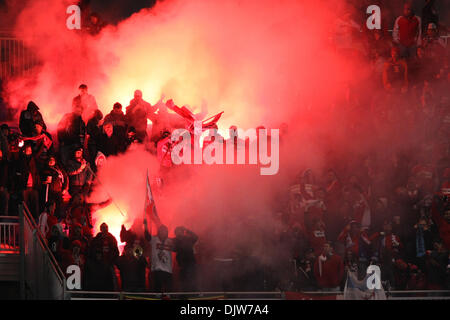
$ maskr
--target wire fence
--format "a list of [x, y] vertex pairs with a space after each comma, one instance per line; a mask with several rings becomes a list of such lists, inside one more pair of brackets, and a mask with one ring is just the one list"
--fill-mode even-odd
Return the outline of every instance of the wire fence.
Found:
[[38, 64], [37, 56], [28, 48], [24, 39], [19, 39], [15, 37], [7, 32], [0, 32], [0, 80], [6, 80], [13, 77], [25, 76], [31, 74], [32, 68]]

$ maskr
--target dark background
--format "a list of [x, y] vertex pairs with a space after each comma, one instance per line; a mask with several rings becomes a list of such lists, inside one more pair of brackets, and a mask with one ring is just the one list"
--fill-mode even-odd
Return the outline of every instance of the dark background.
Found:
[[149, 8], [153, 6], [158, 0], [83, 0], [80, 6], [86, 5], [90, 5], [91, 11], [98, 13], [102, 19], [111, 24], [115, 24], [137, 12], [144, 8]]

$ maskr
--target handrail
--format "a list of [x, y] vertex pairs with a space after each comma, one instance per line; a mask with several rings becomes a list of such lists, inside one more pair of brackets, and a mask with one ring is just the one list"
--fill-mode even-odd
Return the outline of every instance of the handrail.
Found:
[[15, 216], [0, 216], [0, 253], [17, 254], [20, 250], [19, 241], [16, 241], [16, 236], [20, 235], [19, 228], [20, 227], [19, 222], [19, 217]]
[[[20, 225], [21, 229], [21, 285], [22, 299], [26, 299], [25, 287], [28, 282], [32, 284], [31, 289], [33, 293], [32, 298], [39, 299], [67, 299], [66, 284], [66, 279], [57, 262], [53, 254], [49, 248], [43, 235], [37, 225], [28, 208], [23, 201], [19, 206], [19, 212], [21, 221]], [[43, 275], [33, 275], [34, 270], [27, 270], [25, 266], [26, 254], [28, 250], [32, 251], [31, 257], [36, 264], [35, 268], [44, 268], [45, 271]], [[32, 241], [31, 247], [25, 245], [28, 240]], [[45, 294], [43, 296], [41, 292]]]
[[[180, 298], [184, 300], [194, 299], [193, 300], [201, 299], [205, 300], [212, 299], [240, 300], [251, 299], [270, 299], [285, 299], [285, 292], [198, 292], [173, 292], [169, 293], [141, 292], [113, 291], [115, 292], [105, 291], [68, 291], [72, 299], [76, 300], [91, 299], [122, 299], [125, 297], [140, 299], [161, 299], [161, 295], [174, 299]], [[441, 299], [446, 300], [450, 300], [450, 290], [423, 290], [405, 291], [398, 290], [390, 292], [386, 291], [387, 299], [398, 300], [402, 299], [419, 300]], [[343, 296], [343, 291], [326, 292], [320, 291], [304, 291], [298, 293], [319, 297], [323, 295], [330, 295]], [[410, 293], [422, 293], [425, 295], [418, 297], [410, 297]], [[389, 293], [395, 293], [401, 296], [393, 296]], [[272, 295], [272, 297], [261, 297], [265, 295]], [[441, 295], [436, 296], [437, 293]]]
[[24, 216], [32, 227], [34, 232], [37, 234], [37, 238], [39, 239], [39, 243], [41, 247], [49, 256], [52, 263], [51, 264], [53, 269], [56, 273], [58, 277], [60, 282], [64, 285], [65, 285], [65, 277], [56, 259], [48, 246], [44, 236], [43, 236], [41, 231], [32, 217], [27, 206], [26, 206], [25, 202], [22, 202], [23, 208], [25, 209], [24, 212]]

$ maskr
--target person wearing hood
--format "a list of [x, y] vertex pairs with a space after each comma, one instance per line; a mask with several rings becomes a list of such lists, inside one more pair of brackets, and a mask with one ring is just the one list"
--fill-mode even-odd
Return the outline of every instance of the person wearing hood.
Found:
[[51, 134], [44, 129], [45, 125], [42, 121], [38, 120], [35, 124], [35, 128], [34, 133], [32, 138], [23, 138], [24, 141], [28, 140], [32, 141], [32, 146], [34, 155], [38, 165], [39, 170], [45, 167], [48, 160], [50, 156], [54, 154], [53, 141]]
[[67, 166], [74, 151], [78, 146], [84, 146], [86, 135], [86, 125], [82, 117], [83, 111], [81, 105], [75, 105], [70, 113], [65, 114], [58, 124], [57, 131], [57, 135], [59, 143], [60, 153], [62, 164], [65, 166]]
[[103, 154], [107, 157], [112, 156], [118, 155], [120, 152], [124, 152], [126, 148], [125, 140], [125, 136], [121, 131], [117, 132], [113, 124], [109, 122], [105, 122], [103, 126], [103, 131], [99, 137], [97, 144], [97, 149]]
[[129, 106], [126, 107], [126, 117], [128, 126], [133, 126], [136, 130], [137, 134], [136, 135], [139, 139], [143, 141], [147, 135], [146, 131], [147, 127], [147, 117], [148, 113], [153, 113], [154, 111], [150, 103], [146, 102], [142, 97], [142, 91], [136, 90], [134, 93], [134, 99], [131, 100]]
[[45, 131], [47, 127], [40, 112], [39, 113], [39, 108], [32, 100], [28, 104], [26, 109], [22, 111], [20, 115], [19, 126], [21, 132], [24, 137], [34, 137], [36, 128], [35, 127], [36, 123], [40, 123]]

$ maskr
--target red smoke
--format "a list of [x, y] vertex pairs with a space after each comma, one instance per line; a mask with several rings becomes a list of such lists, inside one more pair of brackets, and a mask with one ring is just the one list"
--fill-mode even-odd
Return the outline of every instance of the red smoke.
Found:
[[[65, 29], [66, 8], [72, 1], [29, 1], [20, 16], [16, 28], [16, 35], [27, 38], [27, 43], [42, 62], [30, 78], [16, 80], [8, 84], [10, 103], [21, 109], [30, 98], [39, 105], [49, 126], [54, 128], [63, 114], [70, 111], [72, 98], [76, 95], [79, 83], [86, 83], [104, 114], [110, 111], [114, 102], [120, 102], [126, 107], [135, 89], [142, 89], [145, 99], [153, 104], [164, 94], [180, 106], [188, 105], [197, 113], [203, 100], [207, 102], [209, 115], [225, 111], [219, 125], [222, 129], [234, 124], [243, 129], [264, 125], [268, 128], [278, 128], [282, 122], [288, 123], [292, 133], [307, 133], [313, 126], [300, 117], [304, 110], [317, 107], [318, 113], [324, 112], [357, 68], [354, 61], [345, 61], [334, 53], [329, 41], [336, 18], [340, 11], [329, 1], [264, 0], [260, 1], [232, 1], [170, 0], [159, 3], [152, 9], [143, 10], [117, 25], [107, 27], [96, 38]], [[229, 240], [234, 241], [233, 232], [240, 233], [238, 224], [249, 218], [253, 226], [272, 227], [270, 201], [288, 176], [288, 169], [300, 160], [321, 166], [321, 155], [311, 146], [315, 144], [304, 137], [303, 149], [296, 148], [283, 155], [279, 177], [260, 177], [256, 167], [202, 167], [176, 168], [173, 174], [177, 178], [169, 182], [156, 202], [161, 218], [172, 230], [176, 225], [183, 224], [197, 231], [208, 232]], [[140, 217], [144, 205], [146, 168], [150, 168], [152, 176], [157, 174], [157, 166], [153, 157], [141, 150], [115, 158], [110, 158], [98, 174], [103, 186], [98, 186], [92, 200], [103, 200], [108, 190], [117, 205], [129, 216], [123, 218], [113, 204], [97, 214], [96, 233], [100, 222], [106, 221], [114, 234], [118, 235], [122, 222], [130, 227], [135, 217]], [[242, 241], [250, 241], [250, 235], [241, 235]]]

